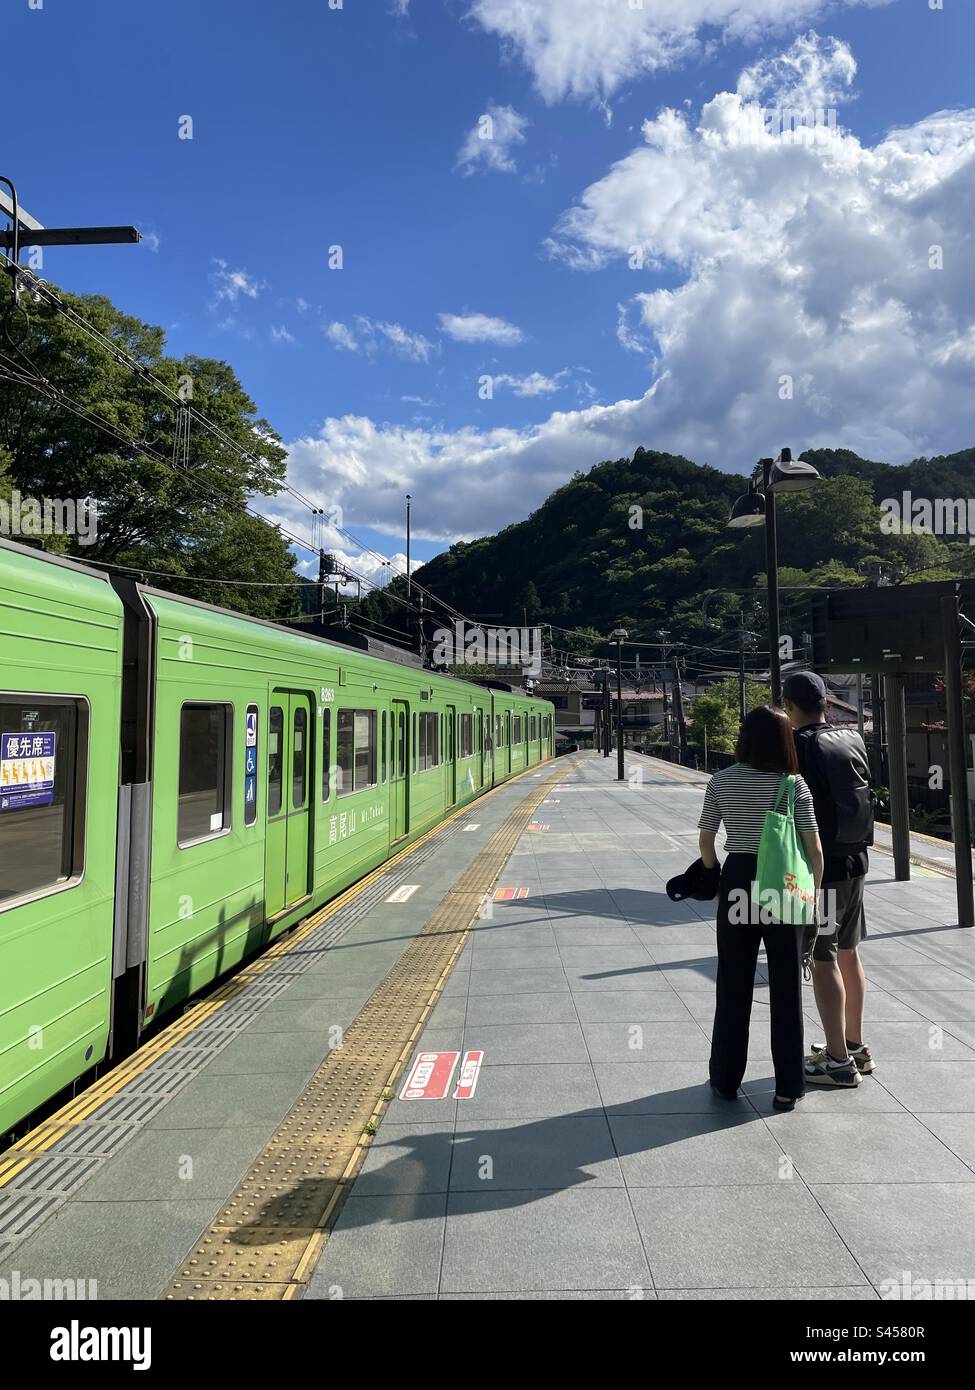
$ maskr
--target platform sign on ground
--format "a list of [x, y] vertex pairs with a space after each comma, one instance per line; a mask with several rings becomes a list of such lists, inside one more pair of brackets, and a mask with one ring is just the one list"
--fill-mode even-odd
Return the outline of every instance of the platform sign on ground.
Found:
[[404, 884], [395, 889], [385, 900], [386, 903], [402, 903], [408, 901], [413, 894], [418, 891], [421, 885], [415, 884]]
[[17, 733], [5, 732], [0, 735], [0, 811], [22, 809], [52, 804], [54, 797], [56, 742], [57, 735], [53, 732], [33, 733]]
[[483, 1060], [484, 1055], [483, 1051], [477, 1050], [465, 1052], [453, 1098], [459, 1100], [465, 1100], [473, 1097]]
[[493, 900], [499, 902], [503, 902], [527, 898], [529, 894], [529, 887], [517, 887], [515, 888], [500, 888], [496, 889], [493, 895]]
[[404, 1101], [423, 1100], [438, 1100], [446, 1098], [460, 1055], [459, 1051], [447, 1052], [421, 1052], [416, 1059], [399, 1098]]

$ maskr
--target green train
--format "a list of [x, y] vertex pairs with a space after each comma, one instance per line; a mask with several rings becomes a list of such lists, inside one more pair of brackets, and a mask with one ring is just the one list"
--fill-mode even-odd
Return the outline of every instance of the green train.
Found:
[[463, 805], [499, 783], [554, 756], [554, 710], [548, 702], [464, 682], [220, 609], [0, 540], [0, 1137], [100, 1063], [131, 1051], [147, 1028]]

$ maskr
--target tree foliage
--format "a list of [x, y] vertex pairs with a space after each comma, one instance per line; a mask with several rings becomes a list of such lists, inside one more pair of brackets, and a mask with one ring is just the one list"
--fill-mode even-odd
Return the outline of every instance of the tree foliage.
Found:
[[[19, 310], [12, 307], [9, 280], [0, 277], [0, 321], [6, 329], [2, 350], [28, 383], [0, 379], [0, 451], [6, 463], [6, 483], [28, 497], [93, 500], [99, 515], [95, 543], [81, 546], [76, 537], [46, 537], [43, 544], [85, 560], [160, 572], [159, 584], [211, 602], [271, 617], [287, 616], [294, 608], [294, 558], [276, 528], [248, 513], [249, 499], [274, 496], [283, 481], [286, 451], [227, 363], [197, 356], [178, 359], [166, 354], [163, 330], [121, 312], [106, 297], [61, 295], [61, 300], [110, 343], [105, 346], [47, 302], [24, 296]], [[148, 379], [148, 372], [221, 430], [225, 440], [193, 422], [185, 446], [177, 441], [179, 408]], [[115, 350], [135, 360], [141, 370], [134, 371]]]

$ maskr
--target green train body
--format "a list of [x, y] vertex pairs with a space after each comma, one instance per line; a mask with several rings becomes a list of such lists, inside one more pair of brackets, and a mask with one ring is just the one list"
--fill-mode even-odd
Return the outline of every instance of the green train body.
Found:
[[554, 756], [554, 710], [548, 702], [468, 683], [174, 596], [0, 540], [0, 1136], [98, 1064], [133, 1048], [144, 1030], [482, 792]]

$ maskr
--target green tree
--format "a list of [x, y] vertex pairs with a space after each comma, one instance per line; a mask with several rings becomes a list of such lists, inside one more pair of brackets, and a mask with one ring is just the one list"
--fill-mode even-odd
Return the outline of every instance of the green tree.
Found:
[[[730, 753], [734, 751], [739, 729], [739, 684], [736, 677], [729, 677], [711, 685], [696, 697], [690, 707], [690, 743], [703, 751], [706, 731], [708, 752]], [[746, 711], [770, 702], [771, 692], [768, 686], [745, 678]]]
[[[60, 300], [105, 339], [99, 342], [45, 299], [35, 304], [25, 295], [22, 311], [12, 309], [9, 279], [0, 278], [0, 318], [18, 345], [21, 381], [0, 377], [0, 446], [8, 460], [9, 482], [27, 497], [92, 500], [98, 512], [97, 540], [85, 547], [69, 536], [66, 549], [77, 558], [177, 575], [159, 583], [207, 600], [269, 616], [287, 616], [294, 605], [294, 559], [277, 529], [248, 513], [250, 499], [274, 496], [284, 479], [286, 451], [227, 363], [195, 356], [177, 359], [166, 354], [163, 330], [121, 312], [105, 297], [62, 294]], [[194, 420], [185, 441], [179, 439], [182, 410], [148, 379], [149, 372], [221, 432], [223, 439]], [[120, 353], [134, 359], [139, 371], [128, 366]]]

